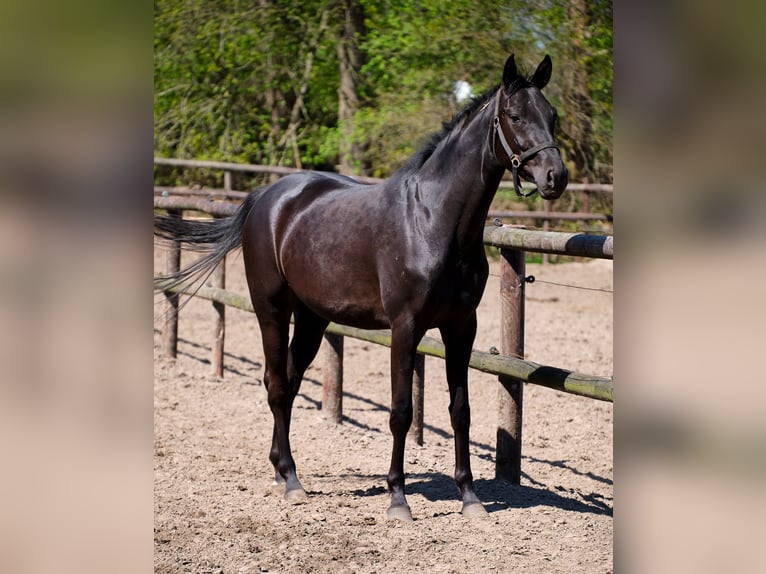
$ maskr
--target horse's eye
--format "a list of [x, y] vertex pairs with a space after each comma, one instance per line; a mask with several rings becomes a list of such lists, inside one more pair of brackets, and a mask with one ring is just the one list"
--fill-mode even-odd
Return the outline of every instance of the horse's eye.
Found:
[[518, 116], [514, 115], [509, 115], [510, 118], [513, 123], [518, 123], [520, 122], [520, 118]]

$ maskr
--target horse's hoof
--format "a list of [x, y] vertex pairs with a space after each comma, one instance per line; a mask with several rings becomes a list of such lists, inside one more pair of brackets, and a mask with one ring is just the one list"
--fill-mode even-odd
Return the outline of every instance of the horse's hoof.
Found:
[[407, 505], [399, 505], [395, 506], [390, 506], [387, 510], [386, 516], [388, 521], [394, 520], [398, 520], [404, 522], [412, 522], [413, 520], [410, 509]]
[[461, 513], [467, 518], [471, 519], [478, 518], [482, 518], [488, 516], [488, 514], [486, 510], [482, 504], [478, 502], [473, 503], [464, 504]]
[[307, 502], [307, 494], [303, 488], [296, 488], [291, 490], [287, 490], [284, 495], [284, 499], [289, 503], [294, 505], [303, 504]]

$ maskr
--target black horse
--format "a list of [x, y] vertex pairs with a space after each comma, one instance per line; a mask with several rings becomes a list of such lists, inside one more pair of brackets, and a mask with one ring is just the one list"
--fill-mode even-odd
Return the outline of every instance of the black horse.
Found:
[[[463, 515], [479, 516], [487, 513], [474, 492], [469, 457], [468, 363], [477, 328], [476, 311], [489, 273], [483, 245], [483, 230], [489, 207], [506, 168], [513, 171], [516, 191], [520, 194], [519, 176], [535, 182], [542, 198], [559, 198], [569, 178], [554, 140], [555, 111], [541, 92], [550, 79], [552, 64], [547, 55], [530, 77], [521, 76], [511, 55], [504, 66], [502, 84], [472, 101], [399, 171], [380, 184], [362, 185], [350, 177], [329, 173], [295, 173], [250, 194], [233, 217], [205, 222], [178, 221], [167, 217], [155, 217], [155, 233], [210, 252], [194, 264], [171, 277], [156, 278], [157, 288], [201, 278], [231, 250], [241, 245], [251, 299], [261, 329], [266, 366], [264, 380], [274, 421], [273, 440], [270, 455], [277, 482], [285, 485], [285, 500], [300, 502], [307, 496], [298, 479], [289, 441], [291, 410], [304, 373], [317, 352], [329, 321], [366, 329], [388, 328], [392, 330], [390, 428], [394, 439], [388, 481], [390, 495], [389, 519], [412, 520], [404, 491], [404, 444], [412, 418], [412, 378], [417, 344], [429, 328], [439, 328], [446, 350], [446, 371], [450, 394], [449, 410], [455, 437], [456, 466], [455, 479], [461, 493]], [[291, 314], [295, 316], [292, 341], [288, 337]]]

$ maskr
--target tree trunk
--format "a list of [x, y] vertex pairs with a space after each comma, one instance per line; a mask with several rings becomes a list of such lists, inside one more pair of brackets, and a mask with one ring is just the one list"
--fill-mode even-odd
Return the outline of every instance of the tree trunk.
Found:
[[588, 88], [587, 54], [584, 41], [588, 25], [587, 1], [583, 0], [569, 0], [565, 8], [569, 31], [569, 64], [564, 71], [564, 90], [568, 111], [563, 127], [572, 142], [570, 148], [573, 152], [573, 157], [569, 158], [575, 165], [576, 173], [571, 175], [575, 180], [593, 175], [594, 160], [592, 119], [593, 107]]
[[278, 165], [284, 165], [284, 160], [288, 152], [292, 152], [294, 168], [303, 169], [298, 143], [298, 131], [301, 125], [305, 110], [304, 98], [308, 90], [312, 75], [314, 60], [322, 36], [327, 29], [330, 12], [330, 8], [326, 7], [322, 10], [319, 23], [314, 29], [308, 24], [305, 33], [307, 39], [303, 56], [303, 69], [300, 74], [294, 73], [290, 75], [293, 80], [293, 89], [295, 97], [289, 116], [289, 122], [282, 138], [279, 143], [279, 147], [283, 150], [282, 158]]
[[361, 146], [354, 141], [354, 116], [359, 107], [358, 89], [359, 85], [359, 74], [362, 64], [362, 54], [359, 46], [361, 38], [364, 33], [364, 23], [362, 7], [359, 0], [343, 0], [341, 8], [342, 23], [339, 36], [338, 49], [340, 75], [338, 119], [341, 131], [340, 136], [340, 153], [339, 172], [347, 174], [359, 173], [363, 156]]

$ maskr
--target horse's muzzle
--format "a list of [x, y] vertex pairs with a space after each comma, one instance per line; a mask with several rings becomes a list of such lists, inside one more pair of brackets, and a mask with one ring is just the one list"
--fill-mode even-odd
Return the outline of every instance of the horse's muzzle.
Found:
[[559, 198], [567, 187], [568, 181], [568, 170], [562, 165], [558, 166], [552, 167], [544, 171], [545, 180], [536, 182], [540, 195], [545, 199], [552, 200]]

